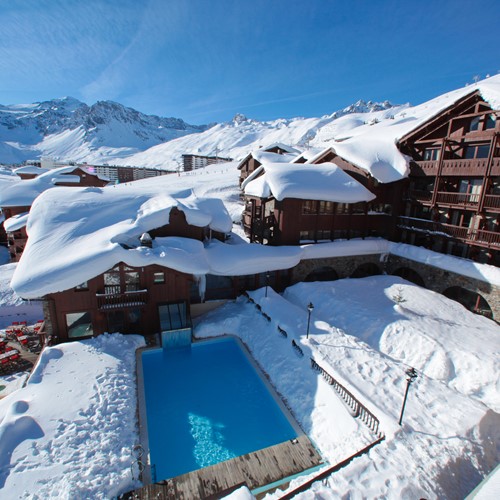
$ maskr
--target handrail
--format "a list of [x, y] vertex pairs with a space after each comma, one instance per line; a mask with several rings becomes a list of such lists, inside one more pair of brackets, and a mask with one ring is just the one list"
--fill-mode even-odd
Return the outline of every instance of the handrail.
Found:
[[299, 493], [307, 490], [311, 487], [313, 483], [328, 478], [332, 474], [347, 466], [351, 462], [356, 458], [365, 454], [372, 448], [377, 445], [385, 439], [385, 436], [381, 436], [375, 441], [370, 444], [361, 450], [339, 463], [333, 466], [322, 472], [313, 478], [304, 483], [293, 490], [280, 497], [279, 496], [279, 500], [288, 500], [294, 497]]
[[311, 367], [322, 374], [323, 378], [333, 387], [342, 398], [346, 404], [350, 407], [353, 412], [355, 417], [359, 417], [363, 423], [365, 423], [379, 438], [383, 436], [383, 434], [379, 429], [379, 421], [354, 395], [323, 368], [311, 357]]

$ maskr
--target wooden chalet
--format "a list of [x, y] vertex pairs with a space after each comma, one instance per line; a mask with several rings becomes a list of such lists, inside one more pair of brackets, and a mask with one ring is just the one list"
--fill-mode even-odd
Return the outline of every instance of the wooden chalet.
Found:
[[[66, 171], [62, 175], [58, 175], [58, 180], [53, 184], [57, 186], [84, 187], [102, 187], [108, 184], [108, 180], [100, 177], [93, 172], [86, 168], [80, 167], [75, 167]], [[19, 261], [25, 247], [27, 240], [27, 235], [25, 225], [17, 226], [14, 229], [6, 231], [6, 237], [7, 245], [12, 261]], [[11, 199], [3, 204], [1, 208], [6, 221], [14, 217], [18, 217], [28, 213], [32, 205], [18, 205], [16, 199]], [[36, 170], [40, 170], [40, 174], [45, 173], [50, 174], [50, 171], [30, 165], [30, 169], [20, 173], [22, 181], [36, 179]], [[68, 176], [68, 181], [64, 181], [64, 176]], [[16, 187], [23, 185], [18, 183]]]
[[244, 180], [252, 174], [258, 167], [262, 165], [261, 156], [262, 153], [272, 153], [278, 155], [291, 155], [296, 156], [299, 152], [299, 151], [289, 146], [279, 143], [275, 143], [265, 147], [261, 148], [248, 154], [238, 165], [238, 169], [240, 172], [239, 179], [240, 187]]
[[436, 251], [471, 259], [479, 262], [500, 265], [500, 139], [500, 113], [483, 100], [478, 90], [467, 95], [439, 114], [399, 140], [398, 146], [402, 152], [412, 157], [409, 181], [405, 195], [404, 210], [399, 214], [398, 223], [400, 232], [399, 237], [402, 242], [426, 247]]
[[[404, 181], [385, 184], [380, 183], [367, 172], [338, 156], [332, 148], [328, 148], [306, 162], [310, 165], [317, 165], [328, 162], [332, 162], [375, 195], [375, 199], [369, 202], [341, 203], [323, 200], [310, 200], [289, 198], [279, 201], [273, 197], [261, 198], [244, 194], [245, 206], [243, 214], [243, 224], [245, 231], [251, 242], [274, 245], [296, 245], [302, 242], [318, 242], [374, 236], [394, 239], [396, 232], [396, 223], [401, 204]], [[248, 165], [248, 169], [240, 173], [240, 186], [250, 174], [258, 168], [258, 162], [254, 159], [247, 157], [247, 161], [242, 165]], [[305, 165], [306, 157], [300, 154], [292, 163]]]
[[[190, 302], [200, 302], [198, 283], [192, 275], [158, 265], [149, 265], [141, 267], [133, 267], [121, 262], [105, 272], [71, 289], [46, 295], [43, 299], [47, 333], [57, 342], [93, 336], [107, 332], [147, 334], [190, 327]], [[225, 237], [223, 233], [212, 231], [207, 227], [199, 227], [188, 224], [184, 213], [176, 208], [171, 208], [169, 224], [152, 230], [141, 237], [140, 246], [151, 247], [155, 237], [178, 236], [202, 241], [208, 236], [224, 241]]]

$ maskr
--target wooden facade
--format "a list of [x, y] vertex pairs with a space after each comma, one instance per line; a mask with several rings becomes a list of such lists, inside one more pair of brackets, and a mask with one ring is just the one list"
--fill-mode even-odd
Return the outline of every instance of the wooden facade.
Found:
[[[57, 342], [89, 337], [108, 332], [134, 333], [147, 335], [177, 328], [179, 324], [169, 324], [169, 317], [185, 318], [182, 323], [190, 321], [190, 303], [202, 301], [198, 281], [191, 275], [158, 265], [149, 265], [139, 268], [131, 267], [122, 262], [105, 272], [71, 289], [45, 296], [44, 304], [47, 333]], [[175, 236], [194, 239], [201, 241], [208, 237], [224, 240], [225, 234], [212, 231], [207, 227], [199, 227], [188, 224], [184, 213], [176, 208], [171, 208], [169, 223], [148, 233], [151, 238], [141, 239], [141, 244], [151, 246], [155, 237]], [[230, 289], [224, 290], [229, 285], [217, 278], [209, 282], [212, 293], [217, 296], [231, 293], [231, 298], [237, 295], [231, 279]]]
[[[377, 236], [392, 240], [396, 235], [397, 216], [400, 212], [402, 205], [402, 197], [405, 181], [383, 184], [378, 182], [365, 171], [353, 165], [337, 155], [330, 147], [310, 163], [315, 164], [333, 162], [376, 196], [374, 201], [348, 204], [323, 201], [286, 198], [282, 202], [272, 198], [265, 199], [246, 195], [243, 216], [243, 224], [245, 231], [251, 242], [274, 245], [296, 245], [302, 242], [332, 241], [339, 239], [362, 238], [372, 236]], [[255, 168], [256, 160], [247, 157], [247, 161], [243, 162], [240, 177], [240, 184]], [[302, 163], [300, 155], [295, 163]]]
[[[242, 182], [259, 167], [261, 166], [261, 162], [257, 159], [256, 159], [252, 153], [250, 153], [241, 161], [238, 167], [240, 172], [239, 179], [240, 187]], [[273, 153], [282, 155], [296, 150], [292, 150], [292, 149], [280, 144], [274, 144], [260, 150], [263, 152]]]
[[[6, 232], [6, 241], [10, 256], [12, 261], [19, 261], [21, 255], [24, 250], [27, 240], [27, 235], [25, 227], [22, 227], [15, 231]], [[30, 206], [16, 206], [14, 207], [3, 207], [2, 210], [6, 220], [14, 216], [29, 212]]]
[[147, 334], [161, 331], [160, 314], [160, 307], [169, 304], [179, 304], [186, 309], [187, 318], [189, 315], [189, 301], [192, 279], [190, 275], [157, 265], [135, 268], [119, 263], [113, 268], [72, 289], [44, 296], [45, 304], [46, 320], [48, 332], [56, 342], [85, 338], [108, 332]]
[[491, 109], [476, 90], [440, 114], [400, 140], [399, 149], [412, 157], [410, 179], [405, 196], [405, 208], [398, 221], [401, 241], [426, 247], [439, 252], [451, 254], [489, 264], [500, 265], [500, 126], [499, 111]]

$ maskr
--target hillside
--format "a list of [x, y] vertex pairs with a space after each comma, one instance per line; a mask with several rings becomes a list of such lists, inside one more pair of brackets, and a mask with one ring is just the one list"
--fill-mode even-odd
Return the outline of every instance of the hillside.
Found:
[[91, 106], [70, 97], [66, 97], [38, 103], [0, 106], [0, 163], [19, 163], [28, 159], [34, 159], [44, 156], [50, 156], [64, 160], [101, 163], [117, 158], [127, 156], [184, 135], [203, 131], [208, 127], [191, 125], [178, 118], [165, 118], [153, 115], [146, 115], [135, 110], [111, 101], [99, 101]]
[[330, 137], [332, 124], [347, 115], [352, 118], [346, 121], [340, 120], [339, 126], [349, 128], [370, 121], [375, 116], [391, 114], [392, 105], [388, 101], [377, 103], [360, 101], [344, 109], [319, 118], [297, 118], [260, 122], [238, 114], [230, 122], [218, 124], [211, 127], [190, 125], [178, 118], [165, 118], [144, 114], [111, 101], [100, 101], [90, 106], [70, 97], [35, 104], [0, 106], [0, 162], [10, 164], [47, 156], [64, 161], [87, 162], [97, 164], [105, 163], [160, 168], [177, 166], [185, 153], [224, 156], [238, 158], [265, 142], [281, 142], [306, 147], [319, 136]]

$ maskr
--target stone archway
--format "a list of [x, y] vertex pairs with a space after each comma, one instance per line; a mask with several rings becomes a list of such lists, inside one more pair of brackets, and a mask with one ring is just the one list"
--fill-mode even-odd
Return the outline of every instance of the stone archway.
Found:
[[352, 273], [351, 278], [362, 278], [377, 275], [381, 275], [382, 273], [381, 269], [374, 263], [370, 262], [362, 264], [356, 268], [354, 272]]
[[338, 280], [339, 276], [335, 270], [332, 267], [324, 266], [323, 267], [319, 267], [315, 269], [305, 277], [304, 282], [323, 281], [331, 281]]
[[452, 286], [443, 291], [442, 294], [449, 298], [458, 302], [464, 306], [468, 310], [477, 314], [480, 314], [488, 318], [493, 319], [493, 313], [491, 307], [483, 296], [476, 292], [474, 292], [459, 286]]
[[400, 277], [417, 285], [425, 288], [425, 284], [424, 280], [419, 273], [412, 269], [408, 267], [401, 267], [397, 269], [391, 274]]

